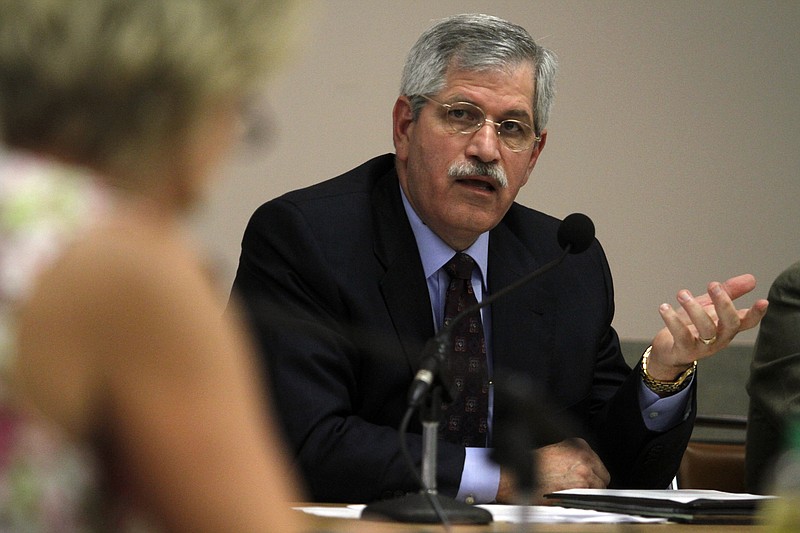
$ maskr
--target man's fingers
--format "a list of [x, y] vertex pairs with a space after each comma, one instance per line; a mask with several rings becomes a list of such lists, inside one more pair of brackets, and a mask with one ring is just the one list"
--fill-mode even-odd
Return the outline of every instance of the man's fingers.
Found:
[[730, 297], [730, 298], [734, 300], [752, 291], [756, 286], [756, 279], [750, 274], [744, 274], [730, 278], [721, 284], [724, 289]]
[[680, 346], [690, 346], [693, 342], [693, 336], [681, 317], [669, 304], [664, 303], [659, 306], [659, 312], [663, 321], [672, 337], [674, 343]]
[[[695, 328], [700, 339], [710, 339], [716, 337], [717, 333], [717, 325], [706, 309], [689, 291], [684, 289], [678, 292], [678, 300], [680, 304], [685, 311], [691, 323]], [[717, 302], [724, 305], [719, 295], [714, 296], [715, 309]], [[720, 286], [719, 292], [723, 291]], [[735, 309], [731, 308], [735, 314]]]
[[767, 312], [768, 305], [768, 301], [763, 299], [758, 301], [750, 308], [746, 310], [740, 310], [739, 313], [741, 319], [740, 330], [745, 330], [750, 329], [758, 325]]
[[581, 480], [585, 484], [587, 488], [605, 488], [610, 482], [611, 476], [599, 457], [592, 449], [585, 440], [578, 438], [573, 438], [562, 442], [567, 448], [572, 448], [573, 452], [572, 457], [571, 476], [577, 480]]

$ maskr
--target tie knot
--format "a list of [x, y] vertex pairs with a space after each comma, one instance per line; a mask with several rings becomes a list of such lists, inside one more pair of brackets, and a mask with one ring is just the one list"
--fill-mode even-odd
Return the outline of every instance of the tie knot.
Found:
[[475, 263], [472, 257], [464, 253], [460, 252], [455, 254], [451, 260], [445, 265], [445, 270], [451, 278], [455, 278], [465, 280], [470, 280]]

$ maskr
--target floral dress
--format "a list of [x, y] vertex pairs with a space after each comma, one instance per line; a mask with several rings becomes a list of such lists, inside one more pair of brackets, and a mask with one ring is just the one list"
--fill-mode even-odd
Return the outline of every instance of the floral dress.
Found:
[[65, 246], [106, 209], [109, 203], [102, 189], [88, 173], [23, 154], [14, 154], [0, 150], [0, 531], [77, 532], [104, 529], [105, 517], [101, 517], [97, 477], [91, 454], [64, 439], [56, 429], [15, 405], [11, 391], [9, 370], [14, 358], [14, 333], [16, 309], [27, 297], [40, 271], [59, 255]]

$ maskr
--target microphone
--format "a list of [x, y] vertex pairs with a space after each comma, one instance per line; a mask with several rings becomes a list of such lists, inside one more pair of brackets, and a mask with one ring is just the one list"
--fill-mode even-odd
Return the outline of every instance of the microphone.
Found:
[[545, 273], [561, 263], [568, 254], [578, 254], [589, 248], [595, 237], [595, 226], [589, 217], [581, 213], [571, 213], [561, 222], [557, 231], [557, 240], [563, 252], [555, 259], [485, 298], [456, 315], [452, 321], [427, 342], [423, 350], [423, 357], [418, 371], [413, 380], [408, 393], [408, 406], [413, 409], [418, 407], [438, 377], [444, 388], [443, 402], [452, 402], [458, 394], [456, 385], [446, 372], [444, 363], [449, 354], [452, 331], [456, 325], [470, 315]]
[[562, 249], [569, 253], [576, 254], [581, 253], [587, 249], [593, 243], [595, 236], [595, 227], [591, 219], [587, 216], [581, 213], [572, 213], [565, 218], [561, 223], [557, 232], [557, 240]]

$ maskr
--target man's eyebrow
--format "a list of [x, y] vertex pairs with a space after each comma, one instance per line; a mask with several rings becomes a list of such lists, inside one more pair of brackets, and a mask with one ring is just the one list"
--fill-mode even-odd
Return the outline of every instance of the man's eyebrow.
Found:
[[525, 121], [529, 121], [532, 119], [531, 115], [527, 110], [521, 109], [513, 109], [506, 111], [503, 115], [510, 118], [521, 119], [525, 119]]

